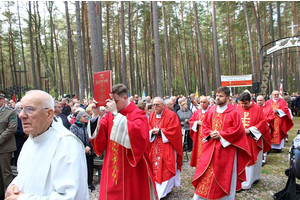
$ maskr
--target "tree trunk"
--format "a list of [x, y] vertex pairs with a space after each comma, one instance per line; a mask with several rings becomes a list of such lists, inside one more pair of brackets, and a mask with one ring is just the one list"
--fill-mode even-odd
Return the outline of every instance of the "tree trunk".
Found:
[[29, 17], [28, 16], [29, 20], [29, 28], [28, 26], [29, 33], [30, 43], [31, 59], [31, 67], [32, 73], [33, 85], [33, 89], [37, 89], [38, 88], [37, 83], [36, 73], [35, 64], [34, 52], [33, 41], [32, 27], [31, 12], [31, 2], [29, 2], [29, 9], [28, 13]]
[[172, 82], [171, 69], [170, 56], [169, 45], [168, 38], [167, 25], [165, 13], [164, 1], [162, 1], [162, 14], [164, 26], [164, 36], [165, 44], [166, 60], [167, 73], [168, 81], [168, 95], [171, 95], [172, 93]]
[[[278, 31], [278, 39], [282, 38], [281, 35], [281, 22], [280, 7], [280, 3], [281, 2], [277, 1], [277, 15]], [[278, 58], [278, 81], [280, 84], [282, 79], [283, 79], [282, 69], [281, 56], [283, 55], [279, 55]], [[282, 53], [282, 49], [281, 52], [279, 53]]]
[[131, 43], [132, 45], [131, 32], [132, 32], [131, 27], [131, 5], [129, 0], [128, 2], [128, 33], [129, 49], [129, 66], [130, 82], [130, 95], [134, 95], [133, 93], [135, 92], [133, 91], [134, 85], [134, 72], [133, 68], [132, 51], [132, 47]]
[[251, 28], [249, 22], [247, 10], [247, 4], [246, 6], [247, 2], [245, 0], [243, 3], [245, 15], [247, 28], [249, 40], [250, 47], [251, 61], [252, 70], [253, 76], [253, 82], [257, 82], [257, 78], [256, 71], [255, 63], [254, 50], [253, 45], [251, 32]]
[[[92, 57], [94, 73], [103, 71], [103, 66], [101, 63], [99, 42], [98, 39], [99, 34], [103, 32], [98, 33], [97, 30], [97, 25], [96, 14], [95, 5], [94, 1], [88, 1], [88, 8], [90, 31], [92, 53]], [[103, 56], [102, 57], [103, 59]]]
[[[273, 84], [272, 87], [273, 85], [273, 90], [278, 89], [277, 78], [275, 67], [275, 61], [273, 57], [272, 60], [272, 64], [271, 62], [272, 71], [271, 69], [272, 77]], [[275, 39], [274, 36], [273, 21], [273, 15], [272, 2], [269, 2], [270, 18], [271, 25], [270, 25], [272, 41], [276, 40]]]
[[79, 95], [79, 88], [78, 79], [77, 70], [75, 65], [74, 48], [73, 46], [71, 32], [70, 23], [68, 9], [68, 3], [69, 2], [65, 1], [66, 19], [67, 23], [68, 35], [68, 40], [70, 51], [70, 57], [72, 66], [73, 76], [74, 83], [75, 95]]
[[106, 31], [107, 41], [107, 70], [112, 70], [111, 57], [110, 41], [110, 37], [109, 26], [110, 23], [109, 18], [109, 3], [111, 2], [107, 1], [106, 3], [107, 7], [107, 27]]
[[113, 19], [113, 24], [112, 22], [113, 26], [111, 27], [113, 27], [112, 31], [113, 35], [113, 44], [114, 60], [114, 78], [115, 76], [114, 84], [117, 84], [119, 81], [117, 74], [118, 76], [118, 70], [116, 69], [118, 69], [116, 54], [117, 56], [116, 48], [115, 39], [116, 41], [115, 34], [115, 30], [114, 26], [115, 28], [114, 21], [114, 17]]
[[135, 84], [137, 88], [137, 92], [140, 96], [141, 94], [142, 96], [141, 85], [142, 69], [142, 67], [140, 72], [140, 67], [138, 67], [142, 65], [139, 65], [138, 56], [137, 40], [138, 36], [138, 21], [139, 15], [138, 17], [139, 9], [139, 5], [138, 3], [140, 2], [137, 2], [137, 7], [136, 11], [137, 13], [136, 18], [136, 22], [135, 39], [135, 48], [136, 64], [136, 73], [137, 71], [136, 80], [136, 84]]
[[[147, 70], [148, 70], [147, 67], [147, 51], [146, 36], [147, 38], [146, 34], [147, 30], [146, 23], [146, 15], [144, 14], [143, 26], [144, 30], [144, 39], [143, 37], [144, 44], [144, 81], [145, 79], [143, 87], [145, 90], [145, 94], [148, 95], [149, 95], [148, 85]], [[144, 8], [146, 8], [144, 0], [143, 2]]]
[[184, 65], [182, 53], [180, 40], [179, 31], [178, 23], [177, 12], [176, 8], [175, 6], [175, 11], [176, 25], [178, 40], [179, 45], [180, 57], [181, 62], [183, 71], [184, 84], [185, 94], [187, 97], [189, 94], [189, 92], [187, 86], [187, 79], [184, 68], [185, 68], [185, 65]]
[[182, 1], [180, 2], [181, 6], [181, 17], [183, 32], [184, 40], [185, 56], [185, 65], [186, 81], [188, 94], [188, 96], [190, 92], [189, 89], [189, 67], [187, 55], [187, 46], [186, 42], [185, 29], [184, 25], [183, 12], [183, 8]]
[[210, 86], [208, 78], [208, 74], [206, 68], [205, 60], [204, 56], [204, 52], [202, 40], [200, 29], [199, 27], [198, 16], [196, 2], [193, 2], [194, 12], [195, 24], [196, 22], [197, 35], [199, 46], [201, 61], [202, 68], [204, 81], [205, 91], [205, 95], [209, 95], [210, 93]]
[[53, 35], [53, 25], [52, 27], [53, 21], [52, 12], [53, 6], [53, 2], [49, 1], [47, 4], [47, 8], [49, 13], [50, 19], [50, 41], [51, 49], [50, 60], [52, 75], [51, 82], [53, 90], [54, 89], [56, 99], [58, 96], [58, 91], [57, 87], [55, 67], [54, 60], [54, 52]]
[[153, 96], [158, 96], [157, 91], [156, 71], [155, 58], [156, 60], [155, 56], [154, 41], [154, 36], [153, 19], [153, 2], [151, 2], [150, 5], [150, 23], [151, 37], [151, 41], [150, 46], [151, 44], [151, 63], [152, 69], [151, 67], [152, 73], [152, 80], [151, 84], [152, 84]]
[[[97, 30], [98, 42], [99, 54], [96, 55], [99, 56], [100, 62], [100, 71], [104, 71], [104, 65], [103, 42], [102, 22], [102, 6], [101, 1], [97, 1], [96, 4], [96, 22], [95, 26], [97, 26]], [[91, 33], [92, 35], [92, 30]], [[93, 56], [94, 58], [94, 53]]]
[[[300, 77], [300, 49], [299, 47], [295, 47], [297, 48], [297, 58], [296, 73], [296, 77], [298, 77], [298, 82], [296, 82], [297, 90], [297, 92], [300, 92], [300, 79], [299, 81]], [[292, 5], [293, 17], [293, 21], [294, 25], [298, 25], [298, 21], [297, 18], [298, 14], [296, 12], [296, 2], [294, 1], [292, 1]], [[299, 27], [297, 27], [296, 30], [295, 35], [299, 36]]]
[[[19, 25], [20, 37], [21, 45], [22, 53], [22, 57], [24, 69], [25, 79], [25, 89], [27, 90], [28, 85], [27, 80], [27, 70], [25, 58], [24, 52], [23, 39], [23, 35], [21, 25], [20, 15], [19, 6], [19, 2], [17, 2], [18, 12]], [[21, 92], [19, 98], [19, 100], [21, 96]], [[21, 72], [21, 69], [20, 70]]]
[[153, 10], [153, 29], [154, 35], [155, 53], [156, 72], [157, 90], [157, 96], [159, 96], [163, 98], [163, 88], [162, 75], [161, 60], [160, 49], [159, 30], [159, 23], [157, 6], [157, 2], [155, 1], [152, 2]]
[[221, 85], [220, 71], [219, 66], [219, 62], [218, 45], [217, 37], [216, 20], [215, 7], [215, 3], [216, 2], [212, 1], [212, 24], [213, 38], [214, 60], [215, 74], [216, 88], [220, 87]]
[[60, 89], [60, 93], [63, 98], [64, 96], [64, 87], [63, 78], [62, 67], [60, 54], [59, 49], [59, 43], [58, 43], [55, 31], [55, 24], [53, 21], [52, 25], [53, 27], [54, 41], [55, 39], [56, 49], [58, 62], [59, 74], [60, 84], [59, 82]]
[[34, 8], [35, 26], [35, 38], [36, 44], [35, 42], [36, 54], [37, 67], [36, 65], [37, 70], [37, 74], [38, 80], [37, 79], [38, 89], [42, 90], [42, 79], [41, 67], [40, 58], [39, 43], [38, 38], [40, 34], [41, 22], [37, 18], [36, 10], [38, 11], [39, 8], [38, 1], [36, 3], [36, 9], [34, 3]]
[[77, 46], [78, 66], [79, 80], [80, 90], [79, 97], [81, 100], [85, 98], [85, 88], [83, 70], [82, 52], [82, 43], [81, 32], [80, 15], [80, 8], [79, 1], [75, 1], [76, 11], [76, 18], [77, 36]]
[[[85, 84], [86, 94], [85, 92], [86, 97], [89, 97], [90, 91], [88, 79], [87, 61], [86, 43], [85, 42], [85, 20], [86, 22], [85, 12], [86, 2], [84, 1], [82, 1], [82, 19], [81, 23], [82, 29], [81, 28], [82, 33], [82, 37], [83, 55], [83, 71]], [[88, 30], [88, 27], [87, 28]]]
[[121, 6], [120, 4], [121, 20], [121, 38], [122, 46], [121, 44], [122, 48], [122, 81], [124, 85], [128, 88], [127, 80], [127, 76], [126, 61], [125, 43], [125, 36], [124, 19], [124, 1], [122, 1], [120, 2]]
[[227, 21], [228, 37], [227, 35], [228, 39], [227, 41], [228, 59], [229, 75], [232, 75], [232, 71], [231, 56], [231, 43], [230, 36], [231, 38], [230, 29], [230, 8], [228, 0], [227, 3]]
[[89, 25], [88, 17], [87, 12], [88, 14], [87, 7], [85, 6], [81, 8], [84, 9], [84, 14], [86, 21], [85, 19], [86, 35], [86, 40], [87, 58], [88, 59], [87, 66], [88, 64], [87, 69], [89, 71], [87, 71], [90, 82], [89, 83], [90, 87], [90, 91], [92, 98], [94, 95], [94, 87], [93, 76], [94, 68], [92, 64], [92, 62], [90, 46], [89, 27], [88, 29]]

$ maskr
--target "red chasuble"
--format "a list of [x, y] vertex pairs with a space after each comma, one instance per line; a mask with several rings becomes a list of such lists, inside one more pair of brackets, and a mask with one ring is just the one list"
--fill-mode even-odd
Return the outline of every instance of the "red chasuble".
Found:
[[151, 144], [150, 157], [152, 162], [154, 179], [157, 183], [161, 184], [163, 182], [168, 180], [176, 175], [175, 162], [175, 155], [174, 148], [177, 153], [177, 167], [181, 172], [183, 150], [182, 147], [182, 137], [181, 126], [180, 122], [176, 113], [172, 111], [165, 107], [164, 106], [163, 112], [160, 118], [156, 118], [156, 113], [154, 112], [150, 113], [148, 121], [150, 131], [154, 128], [160, 128], [162, 133], [164, 134], [169, 141], [168, 143], [163, 143], [161, 136], [157, 136]]
[[241, 190], [241, 183], [246, 180], [245, 168], [250, 161], [251, 157], [245, 132], [241, 118], [237, 111], [232, 105], [228, 105], [228, 108], [222, 113], [216, 113], [217, 106], [211, 107], [205, 117], [202, 126], [202, 133], [205, 138], [210, 135], [211, 131], [218, 130], [222, 137], [231, 144], [224, 148], [219, 139], [211, 139], [203, 144], [203, 150], [192, 183], [195, 188], [195, 192], [198, 196], [209, 199], [219, 199], [230, 194], [231, 181], [235, 155], [237, 153], [237, 180], [236, 190]]
[[278, 98], [280, 99], [276, 102], [273, 101], [273, 97], [272, 99], [267, 100], [265, 104], [271, 106], [272, 108], [281, 109], [286, 115], [283, 117], [279, 117], [278, 114], [275, 114], [274, 127], [274, 131], [272, 131], [271, 136], [271, 143], [274, 144], [280, 144], [282, 139], [283, 139], [287, 136], [287, 132], [292, 128], [294, 124], [291, 118], [290, 112], [289, 112], [287, 104], [285, 100]]
[[127, 117], [127, 123], [128, 131], [131, 147], [133, 149], [128, 149], [115, 142], [110, 140], [110, 136], [113, 124], [113, 116], [109, 111], [101, 120], [100, 129], [95, 139], [90, 140], [97, 155], [101, 155], [106, 148], [101, 178], [100, 191], [99, 200], [121, 200], [144, 199], [150, 200], [150, 185], [149, 181], [152, 181], [153, 186], [155, 189], [155, 185], [153, 177], [152, 168], [149, 157], [149, 133], [146, 115], [145, 112], [137, 108], [133, 101], [127, 107], [119, 112], [121, 114]]
[[[252, 103], [248, 109], [246, 110], [241, 107], [243, 106], [237, 106], [237, 110], [241, 117], [243, 125], [245, 129], [248, 129], [253, 126], [257, 128], [262, 135], [258, 140], [253, 139], [250, 134], [246, 134], [250, 151], [252, 158], [250, 163], [248, 163], [248, 166], [254, 165], [257, 161], [257, 158], [259, 153], [263, 148], [263, 153], [264, 153], [271, 149], [271, 145], [270, 130], [266, 121], [265, 118], [264, 114], [261, 108], [256, 104], [252, 101]], [[262, 147], [262, 143], [263, 141], [263, 145]]]
[[272, 107], [264, 104], [265, 105], [261, 107], [264, 113], [265, 117], [266, 120], [269, 125], [269, 127], [271, 130], [272, 132], [274, 129], [274, 123], [275, 117]]
[[202, 142], [203, 138], [202, 131], [202, 126], [198, 126], [198, 131], [196, 132], [195, 133], [192, 129], [193, 124], [201, 119], [203, 120], [205, 116], [206, 113], [202, 113], [202, 108], [201, 108], [194, 112], [189, 121], [190, 125], [190, 135], [193, 140], [193, 146], [190, 165], [192, 167], [197, 167], [200, 157], [201, 154], [203, 149], [202, 148]]

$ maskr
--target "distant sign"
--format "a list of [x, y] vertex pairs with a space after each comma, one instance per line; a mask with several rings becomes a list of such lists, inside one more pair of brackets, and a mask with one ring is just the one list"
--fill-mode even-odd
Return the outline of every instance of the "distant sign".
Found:
[[248, 75], [239, 75], [225, 76], [221, 76], [221, 84], [222, 86], [235, 87], [248, 86], [252, 86], [252, 74]]

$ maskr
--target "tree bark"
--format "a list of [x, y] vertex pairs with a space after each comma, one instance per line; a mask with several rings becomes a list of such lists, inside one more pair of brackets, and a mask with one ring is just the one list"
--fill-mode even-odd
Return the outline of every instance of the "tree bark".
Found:
[[[150, 46], [151, 50], [151, 63], [152, 69], [151, 67], [152, 74], [151, 83], [152, 87], [151, 88], [153, 92], [153, 96], [158, 96], [157, 93], [157, 89], [156, 72], [155, 57], [154, 36], [153, 19], [153, 2], [151, 2], [150, 5], [150, 22], [151, 40], [151, 44], [150, 42], [151, 48]], [[150, 68], [149, 69], [150, 71]]]
[[133, 90], [134, 86], [134, 72], [133, 68], [132, 51], [132, 46], [131, 31], [132, 33], [131, 26], [131, 5], [129, 0], [128, 2], [128, 35], [129, 47], [128, 45], [129, 51], [129, 67], [130, 83], [130, 95], [135, 95], [133, 94], [134, 92]]
[[[96, 22], [97, 30], [98, 42], [99, 54], [96, 56], [99, 56], [100, 62], [100, 71], [104, 71], [105, 67], [104, 66], [104, 61], [103, 44], [103, 40], [102, 23], [102, 6], [101, 1], [97, 1], [96, 4]], [[93, 56], [94, 58], [94, 53]]]
[[107, 27], [106, 31], [107, 41], [107, 70], [112, 70], [111, 57], [110, 41], [110, 33], [109, 29], [110, 27], [109, 25], [110, 23], [109, 18], [110, 20], [109, 13], [109, 6], [110, 2], [108, 1], [106, 2], [107, 8]]
[[37, 89], [38, 88], [37, 83], [36, 73], [35, 64], [34, 52], [33, 41], [32, 27], [31, 12], [31, 2], [29, 2], [29, 12], [28, 10], [29, 26], [28, 28], [29, 32], [30, 43], [31, 59], [31, 67], [32, 73], [33, 85], [33, 89]]
[[69, 16], [68, 7], [68, 3], [69, 2], [65, 1], [66, 19], [67, 23], [68, 35], [68, 40], [70, 51], [70, 56], [72, 67], [73, 75], [74, 85], [75, 95], [79, 95], [79, 88], [78, 79], [77, 70], [75, 64], [74, 48], [73, 46], [71, 32]]
[[[197, 6], [195, 1], [193, 1], [194, 13], [194, 17], [196, 26], [197, 34], [199, 49], [200, 53], [201, 61], [202, 68], [204, 81], [205, 91], [205, 95], [209, 95], [210, 93], [210, 86], [208, 78], [208, 74], [206, 68], [205, 60], [204, 55], [204, 50], [202, 40], [201, 33], [198, 20]], [[201, 70], [200, 68], [199, 70]]]
[[[99, 34], [97, 30], [97, 25], [96, 14], [95, 5], [94, 1], [88, 1], [88, 8], [90, 31], [92, 53], [92, 57], [94, 73], [99, 72], [104, 70], [103, 66], [101, 63], [100, 48], [99, 46], [98, 35], [103, 32], [101, 31]], [[103, 56], [102, 57], [103, 59]]]
[[159, 30], [159, 23], [157, 6], [157, 2], [155, 1], [152, 2], [153, 10], [153, 28], [154, 36], [155, 52], [156, 70], [157, 92], [157, 96], [164, 98], [163, 97], [163, 86], [162, 77], [161, 58], [160, 49]]
[[[273, 85], [273, 90], [278, 89], [277, 78], [275, 67], [275, 60], [276, 59], [272, 58], [272, 62], [271, 64], [272, 70], [271, 69], [272, 76], [272, 80], [273, 82], [272, 87]], [[269, 2], [270, 18], [271, 26], [270, 24], [271, 40], [273, 41], [275, 40], [274, 36], [273, 21], [273, 15], [272, 2]]]
[[186, 41], [185, 30], [183, 16], [183, 8], [182, 1], [180, 2], [181, 6], [181, 17], [183, 32], [184, 40], [185, 56], [185, 65], [186, 81], [186, 87], [188, 92], [187, 96], [188, 96], [190, 92], [189, 89], [189, 67], [187, 55], [187, 46]]
[[[85, 95], [87, 96], [85, 97], [89, 97], [90, 91], [89, 84], [88, 80], [89, 80], [88, 76], [87, 59], [87, 53], [85, 39], [85, 26], [86, 16], [85, 18], [86, 2], [84, 1], [82, 1], [82, 15], [81, 22], [82, 30], [81, 28], [82, 35], [83, 57], [83, 71], [86, 91]], [[87, 28], [88, 30], [88, 27]]]
[[121, 40], [122, 46], [121, 44], [122, 50], [122, 81], [124, 85], [128, 88], [127, 80], [127, 76], [126, 61], [125, 43], [125, 35], [124, 18], [124, 1], [121, 1], [120, 3], [121, 21]]
[[79, 97], [81, 100], [84, 99], [85, 95], [85, 88], [83, 72], [83, 68], [82, 51], [82, 41], [81, 32], [80, 15], [80, 8], [79, 1], [75, 1], [76, 11], [76, 18], [77, 36], [77, 46], [78, 66], [79, 80], [80, 90]]
[[247, 2], [245, 1], [244, 0], [243, 4], [245, 15], [247, 28], [249, 40], [250, 47], [251, 61], [252, 70], [253, 78], [253, 82], [257, 82], [257, 78], [256, 71], [255, 62], [254, 51], [252, 37], [251, 33], [251, 29], [248, 17], [247, 8], [247, 4], [246, 6]]
[[171, 70], [170, 55], [169, 46], [168, 37], [167, 24], [166, 20], [165, 11], [164, 1], [162, 1], [162, 14], [164, 26], [164, 36], [165, 44], [166, 60], [167, 73], [168, 81], [168, 95], [172, 94], [172, 81]]

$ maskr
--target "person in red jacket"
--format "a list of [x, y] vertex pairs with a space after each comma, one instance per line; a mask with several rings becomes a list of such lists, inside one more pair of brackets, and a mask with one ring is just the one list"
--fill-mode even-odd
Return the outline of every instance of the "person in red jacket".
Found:
[[156, 200], [158, 199], [153, 176], [152, 167], [149, 157], [149, 153], [150, 147], [148, 126], [145, 111], [138, 109], [134, 102], [128, 102], [127, 94], [128, 92], [127, 88], [122, 84], [113, 85], [112, 92], [112, 99], [106, 100], [106, 106], [109, 111], [102, 119], [91, 120], [88, 126], [89, 136], [95, 152], [99, 157], [106, 149], [105, 153], [101, 179], [99, 200], [121, 200], [131, 200], [135, 199]]

